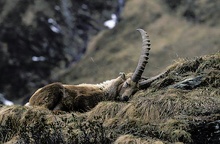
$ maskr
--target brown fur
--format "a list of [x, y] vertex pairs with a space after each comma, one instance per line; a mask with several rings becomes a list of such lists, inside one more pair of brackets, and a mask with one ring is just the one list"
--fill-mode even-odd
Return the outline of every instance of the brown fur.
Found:
[[125, 75], [126, 74], [121, 74], [118, 78], [98, 84], [95, 85], [91, 84], [70, 85], [66, 85], [59, 83], [54, 83], [47, 85], [44, 87], [37, 90], [31, 97], [29, 101], [29, 106], [42, 106], [51, 110], [77, 111], [78, 111], [82, 112], [87, 111], [94, 107], [98, 104], [98, 102], [106, 100], [114, 100], [122, 98], [126, 95], [128, 97], [134, 93], [134, 88], [132, 88], [137, 86], [130, 80], [130, 78], [131, 74]]

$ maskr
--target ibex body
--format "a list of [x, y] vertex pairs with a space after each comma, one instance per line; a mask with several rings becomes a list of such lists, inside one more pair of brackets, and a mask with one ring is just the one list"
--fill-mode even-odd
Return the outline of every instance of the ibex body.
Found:
[[30, 106], [42, 106], [51, 110], [77, 111], [82, 111], [80, 112], [86, 111], [96, 106], [98, 102], [106, 100], [119, 100], [126, 101], [137, 91], [139, 87], [147, 86], [160, 76], [154, 78], [143, 81], [140, 82], [143, 71], [147, 62], [150, 48], [150, 41], [146, 32], [142, 29], [138, 29], [142, 36], [143, 43], [142, 48], [142, 52], [139, 60], [138, 65], [134, 73], [127, 74], [121, 73], [120, 76], [115, 79], [110, 80], [99, 84], [89, 84], [71, 85], [67, 85], [59, 83], [53, 83], [46, 86], [37, 90], [32, 96], [29, 101], [30, 102], [25, 105]]
[[[126, 74], [120, 74], [120, 76], [115, 79], [110, 80], [99, 84], [89, 84], [71, 85], [67, 85], [59, 83], [54, 83], [47, 85], [44, 87], [39, 89], [34, 93], [30, 99], [28, 104], [25, 105], [30, 106], [42, 106], [51, 110], [75, 111], [78, 111], [83, 112], [89, 110], [97, 105], [98, 102], [108, 100], [120, 100], [128, 98], [128, 95], [130, 95], [137, 91], [135, 84], [133, 87], [129, 87], [129, 90], [124, 83], [127, 79], [128, 82], [131, 75], [131, 74], [124, 75]], [[120, 95], [124, 97], [119, 98]]]

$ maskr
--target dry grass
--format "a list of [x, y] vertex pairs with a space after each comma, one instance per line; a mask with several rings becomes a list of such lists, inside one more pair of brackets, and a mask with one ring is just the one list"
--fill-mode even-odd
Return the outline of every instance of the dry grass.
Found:
[[117, 138], [117, 140], [113, 143], [116, 144], [164, 144], [162, 141], [150, 139], [150, 138], [146, 140], [145, 139], [136, 137], [132, 135], [123, 135]]
[[[218, 142], [218, 129], [212, 129], [218, 125], [220, 106], [220, 92], [219, 88], [220, 70], [219, 66], [220, 60], [220, 53], [199, 57], [191, 60], [183, 59], [177, 61], [172, 65], [167, 68], [169, 72], [166, 76], [154, 82], [148, 89], [138, 91], [128, 103], [114, 102], [101, 102], [93, 109], [86, 113], [68, 113], [60, 111], [52, 112], [46, 109], [39, 107], [32, 108], [20, 106], [0, 106], [0, 121], [1, 125], [0, 132], [1, 142], [16, 143], [16, 142], [31, 143], [117, 143], [156, 143], [154, 144], [179, 142], [188, 143], [194, 143], [205, 142], [210, 143]], [[192, 76], [202, 75], [203, 79], [199, 86], [191, 90], [171, 88], [173, 84]]]
[[[148, 89], [138, 91], [128, 103], [114, 102], [101, 102], [93, 109], [86, 113], [77, 113], [53, 112], [39, 107], [29, 108], [21, 106], [0, 106], [0, 143], [6, 142], [11, 143], [100, 143], [153, 143], [157, 144], [166, 143], [218, 143], [218, 129], [214, 129], [218, 124], [220, 108], [220, 53], [215, 51], [219, 50], [219, 40], [220, 32], [218, 28], [205, 25], [194, 24], [172, 14], [167, 13], [167, 9], [160, 0], [147, 2], [148, 1], [140, 0], [135, 1], [129, 0], [125, 8], [123, 15], [123, 19], [115, 29], [103, 32], [93, 40], [88, 53], [81, 62], [74, 65], [61, 79], [67, 83], [95, 83], [104, 81], [108, 79], [115, 78], [120, 71], [131, 72], [136, 65], [139, 56], [139, 52], [137, 53], [141, 46], [141, 39], [138, 33], [133, 31], [137, 28], [142, 28], [149, 31], [152, 42], [152, 47], [150, 59], [147, 69], [148, 73], [152, 74], [161, 71], [177, 57], [191, 57], [215, 52], [214, 54], [192, 59], [188, 58], [180, 58], [171, 65], [167, 67], [168, 74], [162, 78], [154, 82]], [[202, 76], [202, 81], [200, 85], [193, 89], [181, 89], [171, 88], [171, 86], [188, 78], [198, 76]], [[143, 11], [139, 12], [140, 6]]]

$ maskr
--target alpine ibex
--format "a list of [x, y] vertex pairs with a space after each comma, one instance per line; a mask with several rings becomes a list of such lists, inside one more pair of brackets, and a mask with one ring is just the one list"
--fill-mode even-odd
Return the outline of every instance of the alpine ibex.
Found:
[[143, 42], [142, 47], [142, 51], [137, 67], [133, 73], [125, 74], [120, 72], [120, 76], [115, 79], [109, 80], [99, 84], [89, 84], [71, 85], [67, 85], [59, 83], [53, 83], [46, 86], [37, 90], [31, 97], [29, 101], [30, 102], [25, 105], [30, 106], [42, 106], [51, 110], [75, 111], [83, 112], [89, 110], [97, 105], [98, 102], [106, 100], [115, 100], [128, 101], [131, 96], [140, 88], [147, 87], [151, 83], [161, 76], [161, 75], [156, 76], [146, 80], [142, 80], [142, 74], [148, 61], [149, 52], [150, 48], [150, 42], [149, 37], [145, 31], [141, 29], [136, 29], [141, 33]]

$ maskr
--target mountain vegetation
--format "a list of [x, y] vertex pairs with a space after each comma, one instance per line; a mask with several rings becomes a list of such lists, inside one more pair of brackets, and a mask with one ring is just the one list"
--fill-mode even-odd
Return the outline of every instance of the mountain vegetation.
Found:
[[149, 89], [138, 91], [129, 102], [124, 102], [111, 101], [101, 102], [94, 108], [90, 111], [85, 113], [80, 113], [74, 112], [70, 113], [62, 111], [51, 111], [42, 107], [8, 106], [0, 106], [0, 120], [1, 124], [0, 131], [0, 138], [1, 142], [16, 143], [114, 143], [118, 144], [123, 143], [153, 143], [158, 144], [179, 142], [184, 143], [219, 143], [219, 121], [220, 117], [219, 113], [220, 105], [220, 53], [218, 53], [188, 60], [186, 59], [180, 59], [166, 69], [170, 72], [166, 76], [152, 83]]
[[137, 65], [140, 52], [141, 40], [139, 33], [134, 30], [140, 27], [148, 32], [151, 42], [150, 60], [143, 75], [147, 77], [154, 76], [167, 69], [168, 73], [151, 84], [149, 88], [137, 91], [128, 102], [112, 101], [101, 102], [91, 110], [86, 113], [58, 111], [53, 111], [40, 107], [28, 107], [20, 105], [6, 106], [0, 104], [0, 143], [113, 143], [117, 144], [128, 143], [160, 144], [175, 143], [207, 143], [212, 144], [219, 143], [220, 131], [219, 127], [220, 123], [220, 51], [220, 24], [219, 20], [220, 12], [220, 1], [214, 0], [185, 1], [165, 0], [148, 1], [144, 0], [126, 0], [120, 19], [113, 29], [108, 29], [102, 26], [104, 21], [110, 19], [111, 15], [117, 8], [117, 1], [111, 0], [104, 1], [99, 0], [94, 2], [88, 0], [74, 1], [69, 0], [57, 1], [11, 1], [1, 0], [0, 5], [1, 12], [0, 17], [0, 82], [0, 93], [4, 94], [6, 98], [12, 100], [18, 105], [27, 102], [29, 97], [40, 87], [54, 81], [70, 84], [91, 83], [95, 84], [118, 77], [119, 72], [133, 72]]

